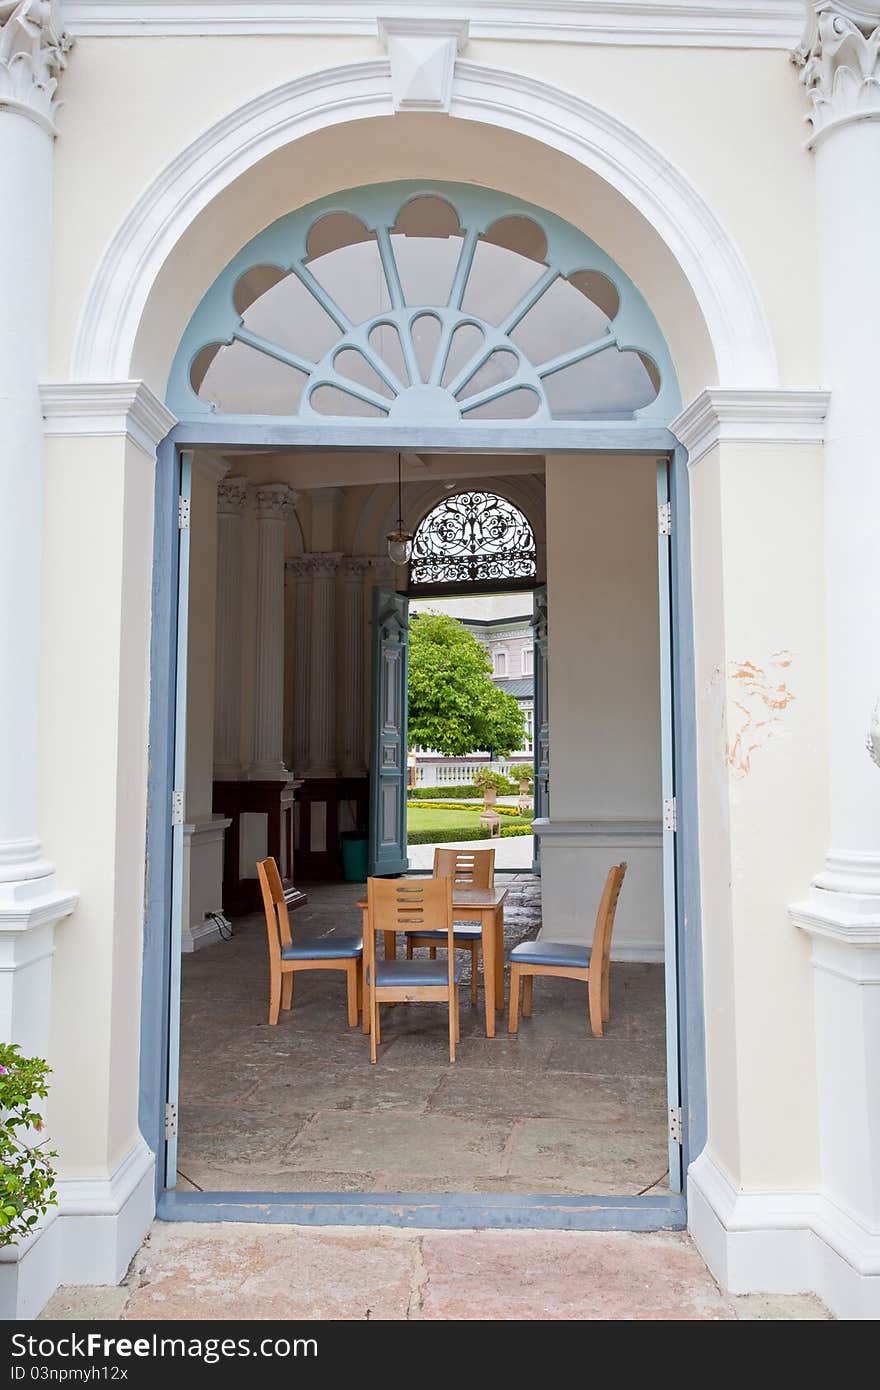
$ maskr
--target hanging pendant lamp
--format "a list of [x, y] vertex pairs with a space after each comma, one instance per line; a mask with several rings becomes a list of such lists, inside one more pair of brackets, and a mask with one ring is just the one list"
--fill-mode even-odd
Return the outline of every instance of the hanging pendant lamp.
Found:
[[398, 516], [396, 529], [387, 535], [387, 544], [389, 557], [396, 565], [402, 565], [407, 563], [411, 555], [413, 535], [405, 530], [402, 512], [402, 456], [398, 451]]

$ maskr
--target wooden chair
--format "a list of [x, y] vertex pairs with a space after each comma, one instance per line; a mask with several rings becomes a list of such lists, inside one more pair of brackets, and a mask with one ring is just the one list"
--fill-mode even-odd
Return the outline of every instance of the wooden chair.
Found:
[[[494, 885], [494, 873], [495, 849], [468, 851], [436, 847], [434, 853], [433, 878], [449, 877], [456, 883], [476, 888], [491, 889]], [[471, 957], [470, 1001], [475, 1005], [478, 997], [478, 958], [482, 943], [482, 928], [479, 922], [460, 922], [455, 926], [454, 940], [456, 949], [469, 949]], [[438, 940], [444, 933], [407, 934], [406, 953], [408, 959], [412, 958], [413, 947], [429, 947], [429, 959], [436, 959]]]
[[523, 1015], [528, 1018], [532, 1012], [533, 979], [536, 974], [576, 979], [588, 983], [589, 1016], [593, 1035], [600, 1038], [603, 1033], [602, 1023], [610, 1019], [609, 977], [610, 971], [610, 947], [617, 905], [627, 866], [623, 861], [609, 870], [598, 909], [591, 947], [570, 943], [558, 943], [541, 939], [521, 943], [511, 951], [510, 1006], [508, 1032], [514, 1034], [518, 1032], [520, 981], [524, 981]]
[[[452, 879], [398, 879], [370, 878], [367, 882], [367, 926], [364, 961], [365, 1008], [369, 1008], [370, 1054], [372, 1064], [376, 1062], [380, 1033], [379, 1005], [386, 1002], [447, 1001], [449, 1010], [449, 1041], [450, 1061], [455, 1062], [455, 1048], [459, 1033], [458, 979], [453, 956]], [[448, 960], [376, 960], [376, 934], [382, 932], [407, 932], [426, 929], [446, 939]]]
[[291, 935], [287, 903], [276, 861], [270, 857], [256, 865], [264, 906], [268, 938], [270, 977], [269, 1023], [274, 1026], [278, 1021], [280, 1008], [292, 1008], [294, 972], [305, 970], [346, 970], [347, 980], [348, 1024], [355, 1027], [358, 1021], [358, 998], [361, 987], [362, 936], [329, 936], [308, 941], [294, 942]]

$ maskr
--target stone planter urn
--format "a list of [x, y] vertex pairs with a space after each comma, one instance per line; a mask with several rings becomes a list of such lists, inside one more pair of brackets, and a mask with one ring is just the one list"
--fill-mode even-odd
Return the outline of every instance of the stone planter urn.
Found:
[[483, 792], [484, 798], [484, 805], [487, 809], [493, 807], [497, 799], [497, 788], [489, 786], [485, 787]]

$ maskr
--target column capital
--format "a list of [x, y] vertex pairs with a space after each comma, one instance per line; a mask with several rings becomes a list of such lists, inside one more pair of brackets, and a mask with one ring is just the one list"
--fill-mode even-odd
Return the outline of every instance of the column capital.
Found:
[[31, 118], [51, 135], [55, 135], [54, 115], [58, 104], [56, 98], [58, 75], [65, 67], [73, 39], [63, 30], [60, 0], [0, 0], [0, 111], [12, 110]]
[[375, 558], [368, 555], [345, 555], [342, 560], [341, 567], [344, 580], [350, 582], [361, 582], [363, 577], [376, 563]]
[[248, 497], [248, 481], [244, 478], [235, 477], [224, 479], [218, 483], [217, 496], [218, 514], [225, 515], [240, 516], [243, 512]]
[[806, 119], [813, 130], [808, 145], [812, 148], [827, 131], [855, 121], [880, 120], [880, 3], [876, 0], [861, 0], [857, 3], [848, 3], [844, 0], [809, 0], [806, 28], [803, 39], [792, 57], [801, 70], [801, 80], [809, 96], [812, 108]]
[[308, 556], [298, 556], [285, 559], [285, 573], [297, 579], [307, 577], [311, 572]]
[[256, 505], [256, 513], [258, 520], [276, 520], [285, 521], [294, 511], [298, 495], [288, 484], [259, 484], [254, 490]]
[[343, 557], [341, 553], [329, 552], [314, 552], [304, 557], [308, 567], [308, 572], [317, 577], [324, 577], [336, 575]]

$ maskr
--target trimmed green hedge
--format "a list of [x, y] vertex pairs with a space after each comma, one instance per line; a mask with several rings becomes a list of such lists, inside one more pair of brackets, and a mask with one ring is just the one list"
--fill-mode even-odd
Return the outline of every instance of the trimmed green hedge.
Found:
[[474, 827], [451, 827], [441, 833], [434, 829], [423, 831], [409, 831], [407, 837], [408, 845], [425, 844], [444, 844], [459, 841], [465, 841], [488, 838], [488, 831], [483, 827], [478, 825]]
[[501, 837], [505, 838], [510, 837], [531, 835], [533, 832], [531, 824], [522, 825], [518, 825], [502, 826], [501, 833]]
[[447, 785], [432, 787], [417, 787], [408, 790], [407, 795], [409, 800], [427, 800], [431, 801], [441, 799], [445, 800], [449, 799], [453, 800], [458, 799], [482, 800], [482, 795], [477, 788], [471, 785], [455, 786]]
[[[474, 810], [472, 803], [464, 802], [439, 802], [429, 801], [413, 802], [408, 799], [408, 805], [412, 805], [414, 809], [431, 808], [441, 810]], [[520, 813], [517, 807], [497, 804], [490, 809], [495, 810], [499, 815], [521, 819], [532, 819], [532, 812]]]

